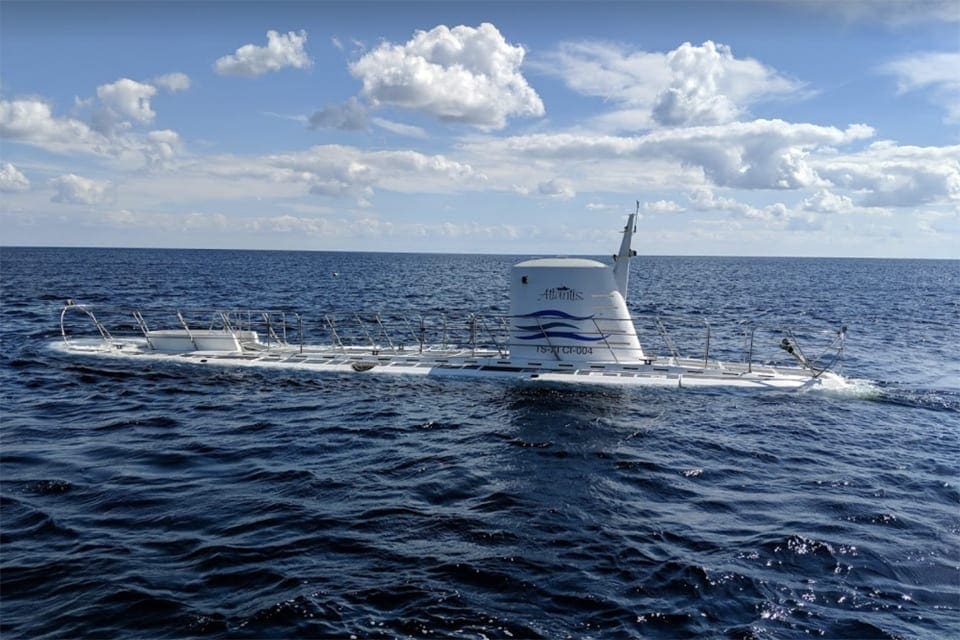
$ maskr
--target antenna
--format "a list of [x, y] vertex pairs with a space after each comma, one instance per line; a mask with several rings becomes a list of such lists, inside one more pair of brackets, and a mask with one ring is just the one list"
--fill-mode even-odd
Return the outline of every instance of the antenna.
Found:
[[628, 219], [623, 231], [623, 235], [619, 251], [614, 257], [614, 263], [613, 272], [618, 290], [625, 300], [627, 296], [627, 287], [629, 271], [629, 265], [630, 259], [637, 253], [631, 249], [631, 242], [632, 236], [636, 229], [635, 221], [639, 210], [639, 201], [637, 201], [637, 213], [629, 214]]

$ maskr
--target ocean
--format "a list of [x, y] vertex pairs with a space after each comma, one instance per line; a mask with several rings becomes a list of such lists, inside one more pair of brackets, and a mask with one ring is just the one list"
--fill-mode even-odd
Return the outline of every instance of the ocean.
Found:
[[67, 297], [92, 306], [279, 308], [302, 312], [306, 323], [329, 311], [420, 309], [429, 311], [507, 313], [509, 266], [528, 256], [43, 248], [0, 248], [0, 634], [5, 638], [260, 638], [264, 637], [615, 638], [960, 638], [960, 261], [639, 256], [631, 265], [630, 306], [637, 313], [674, 313], [708, 318], [718, 333], [744, 318], [803, 327], [848, 327], [845, 391], [800, 393], [644, 388], [539, 387], [505, 382], [201, 367], [179, 362], [129, 363], [77, 357], [49, 348], [59, 337], [59, 310]]

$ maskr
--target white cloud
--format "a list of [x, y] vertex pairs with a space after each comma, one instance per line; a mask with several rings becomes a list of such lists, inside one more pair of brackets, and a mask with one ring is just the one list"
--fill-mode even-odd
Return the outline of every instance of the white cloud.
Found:
[[667, 54], [666, 61], [671, 73], [671, 85], [658, 94], [652, 111], [655, 121], [664, 125], [709, 124], [728, 122], [736, 119], [742, 114], [744, 106], [771, 96], [790, 94], [799, 90], [799, 85], [752, 59], [736, 59], [728, 46], [707, 41], [698, 47], [686, 43]]
[[309, 119], [309, 129], [334, 129], [348, 131], [363, 131], [369, 129], [369, 117], [366, 109], [354, 96], [341, 105], [331, 104], [311, 115]]
[[593, 211], [608, 211], [620, 214], [630, 213], [622, 205], [593, 202], [590, 202], [585, 205], [588, 210]]
[[86, 124], [79, 120], [71, 118], [54, 118], [50, 105], [38, 99], [21, 99], [10, 101], [0, 101], [0, 137], [7, 139], [24, 142], [60, 151], [81, 147], [95, 147], [108, 143], [103, 136], [95, 132]]
[[872, 144], [862, 152], [818, 159], [813, 163], [817, 173], [838, 187], [858, 192], [860, 205], [870, 207], [909, 207], [926, 204], [960, 203], [960, 145], [937, 147], [900, 146], [887, 140]]
[[699, 211], [721, 211], [745, 216], [751, 211], [752, 207], [734, 199], [716, 196], [711, 189], [704, 187], [692, 191], [689, 195], [689, 198], [692, 208]]
[[0, 192], [20, 192], [28, 190], [30, 186], [30, 182], [22, 172], [17, 169], [13, 164], [8, 162], [0, 165]]
[[99, 118], [104, 118], [101, 122], [105, 123], [104, 131], [111, 129], [113, 124], [120, 123], [130, 120], [143, 125], [151, 124], [157, 114], [151, 109], [150, 100], [157, 92], [156, 87], [126, 78], [122, 78], [112, 83], [97, 87], [97, 95], [105, 112], [100, 112]]
[[409, 137], [422, 138], [427, 138], [427, 133], [423, 128], [408, 124], [400, 123], [377, 117], [370, 119], [373, 124], [392, 133]]
[[659, 200], [654, 202], [648, 202], [642, 203], [642, 208], [649, 213], [658, 214], [676, 214], [684, 212], [686, 210], [674, 201], [663, 200]]
[[[129, 123], [118, 119], [123, 116], [102, 104], [93, 117], [101, 116], [103, 124], [108, 125], [107, 131], [98, 131], [83, 121], [73, 118], [55, 116], [49, 104], [37, 98], [0, 101], [0, 139], [17, 141], [60, 154], [87, 154], [111, 159], [123, 168], [136, 168], [165, 164], [180, 152], [182, 146], [176, 133], [168, 130], [143, 133], [130, 131]], [[120, 99], [125, 84], [120, 84], [118, 90], [106, 90], [107, 99], [116, 107], [125, 102]], [[131, 103], [121, 108], [132, 109], [145, 118], [144, 107]], [[148, 102], [145, 108], [151, 113]], [[138, 92], [135, 88], [131, 96]]]
[[532, 229], [524, 229], [511, 225], [489, 225], [472, 222], [444, 222], [428, 224], [420, 223], [401, 223], [380, 219], [371, 215], [358, 218], [305, 217], [288, 214], [280, 214], [275, 216], [261, 217], [236, 225], [249, 232], [295, 233], [318, 237], [349, 238], [394, 236], [392, 237], [476, 239], [511, 241], [532, 233]]
[[297, 122], [309, 126], [310, 121], [306, 115], [300, 114], [286, 114], [269, 111], [264, 111], [263, 114], [276, 118], [286, 120]]
[[881, 23], [893, 27], [899, 27], [928, 22], [960, 22], [960, 10], [955, 0], [806, 0], [800, 3], [789, 0], [791, 5], [837, 15], [849, 22]]
[[154, 77], [152, 80], [153, 84], [161, 87], [172, 93], [188, 90], [191, 86], [191, 80], [186, 74], [179, 72], [174, 72]]
[[209, 175], [232, 179], [247, 178], [279, 185], [299, 185], [307, 192], [317, 195], [338, 198], [353, 198], [360, 206], [367, 206], [376, 188], [405, 193], [451, 193], [463, 188], [474, 188], [484, 183], [485, 176], [476, 172], [470, 165], [452, 160], [440, 155], [426, 155], [413, 151], [368, 151], [341, 145], [318, 145], [304, 151], [272, 155], [249, 159], [225, 156], [207, 158], [197, 169]]
[[107, 226], [126, 229], [144, 229], [152, 231], [171, 232], [178, 232], [189, 231], [194, 232], [235, 230], [242, 224], [240, 220], [231, 220], [225, 215], [221, 213], [210, 213], [192, 212], [183, 214], [169, 213], [148, 213], [126, 209], [105, 211], [97, 216], [99, 221]]
[[569, 182], [559, 179], [552, 179], [541, 183], [537, 187], [538, 194], [546, 196], [561, 199], [569, 199], [574, 197], [576, 193], [573, 187]]
[[182, 150], [182, 146], [179, 134], [171, 130], [156, 130], [149, 132], [146, 136], [146, 144], [142, 147], [142, 152], [146, 161], [149, 166], [159, 167], [168, 165]]
[[641, 160], [670, 159], [684, 167], [694, 167], [702, 171], [705, 178], [715, 185], [751, 189], [790, 189], [817, 185], [821, 180], [808, 162], [808, 155], [813, 150], [845, 144], [872, 136], [874, 130], [864, 125], [852, 125], [845, 130], [809, 124], [795, 124], [777, 120], [757, 120], [748, 122], [719, 125], [658, 130], [641, 136], [617, 136], [589, 134], [537, 134], [485, 140], [464, 145], [479, 155], [493, 152], [503, 159], [519, 155], [527, 158], [560, 161], [566, 163], [623, 159]]
[[923, 212], [918, 216], [917, 225], [918, 229], [924, 233], [935, 235], [942, 235], [952, 239], [955, 237], [960, 237], [960, 211], [955, 211], [951, 212]]
[[85, 178], [71, 173], [49, 180], [49, 186], [57, 191], [51, 199], [52, 202], [75, 204], [95, 204], [107, 201], [111, 197], [112, 185], [109, 181], [99, 181]]
[[601, 97], [620, 105], [622, 109], [598, 118], [594, 123], [615, 130], [634, 130], [648, 128], [656, 124], [665, 125], [714, 124], [732, 121], [743, 116], [750, 105], [768, 99], [800, 94], [803, 85], [752, 59], [737, 59], [728, 46], [708, 41], [697, 47], [687, 43], [668, 53], [631, 51], [620, 45], [594, 42], [565, 43], [536, 63], [537, 70], [560, 77], [570, 88], [583, 94]]
[[947, 112], [946, 121], [954, 123], [960, 122], [960, 67], [960, 52], [922, 52], [899, 58], [881, 66], [879, 70], [883, 73], [896, 76], [899, 94], [927, 89], [930, 91], [932, 101]]
[[289, 67], [301, 69], [309, 68], [313, 62], [304, 49], [308, 34], [304, 30], [282, 34], [270, 29], [267, 33], [268, 44], [264, 48], [249, 44], [239, 47], [234, 54], [221, 57], [214, 63], [214, 69], [218, 74], [254, 77]]
[[442, 120], [464, 123], [486, 129], [503, 129], [509, 116], [541, 116], [545, 113], [542, 101], [519, 71], [525, 55], [523, 46], [509, 44], [493, 24], [484, 23], [476, 28], [461, 25], [451, 29], [442, 24], [429, 31], [417, 31], [412, 39], [402, 45], [383, 43], [350, 65], [350, 72], [363, 82], [362, 93], [376, 105], [387, 104], [424, 111]]
[[670, 84], [671, 78], [665, 54], [640, 51], [630, 51], [620, 45], [602, 42], [588, 42], [564, 42], [554, 51], [538, 59], [531, 61], [531, 66], [540, 72], [558, 76], [572, 89], [579, 93], [609, 99], [625, 105], [642, 105], [649, 111], [659, 92]]
[[786, 223], [796, 219], [807, 222], [813, 221], [813, 217], [809, 214], [798, 214], [782, 203], [774, 203], [761, 208], [730, 198], [716, 196], [710, 188], [699, 188], [689, 194], [690, 205], [692, 209], [705, 212], [725, 212], [740, 218], [780, 223]]
[[853, 211], [855, 207], [852, 200], [849, 197], [837, 194], [825, 189], [821, 189], [801, 202], [801, 208], [808, 211], [824, 213], [845, 213]]

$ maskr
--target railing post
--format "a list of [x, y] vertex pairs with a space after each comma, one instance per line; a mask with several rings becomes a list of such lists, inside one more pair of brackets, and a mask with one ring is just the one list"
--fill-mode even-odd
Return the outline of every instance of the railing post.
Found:
[[542, 327], [541, 317], [537, 316], [536, 318], [538, 327], [545, 340], [547, 343], [548, 347], [555, 357], [557, 361], [562, 361], [559, 345], [554, 347], [546, 330]]
[[396, 347], [390, 337], [383, 323], [379, 312], [377, 312], [375, 316], [376, 321], [378, 325], [380, 333], [377, 335], [382, 335], [387, 342], [389, 346], [392, 351], [396, 351]]
[[708, 367], [708, 361], [710, 345], [711, 331], [711, 327], [708, 321], [703, 321], [706, 326], [706, 341], [704, 359], [704, 368]]
[[297, 319], [299, 339], [299, 351], [302, 356], [303, 353], [304, 343], [302, 323], [302, 317], [300, 313], [294, 313]]
[[153, 351], [154, 346], [150, 338], [148, 328], [142, 313], [139, 309], [135, 309], [132, 313], [139, 326], [139, 327], [143, 334], [148, 347]]
[[471, 351], [471, 355], [474, 356], [476, 355], [476, 346], [477, 322], [475, 314], [471, 314], [470, 319], [470, 329]]
[[346, 354], [346, 350], [336, 330], [335, 323], [335, 319], [329, 315], [325, 315], [324, 319], [331, 332], [334, 347], [339, 347], [342, 352]]
[[185, 320], [180, 310], [177, 311], [177, 316], [181, 324], [184, 328], [195, 350], [199, 350], [196, 342], [190, 330], [188, 325]]
[[610, 353], [616, 363], [617, 362], [619, 365], [619, 360], [615, 352], [607, 340], [607, 336], [602, 332], [596, 319], [595, 318], [592, 320], [598, 333], [603, 340], [604, 344]]
[[425, 338], [425, 326], [423, 316], [419, 315], [418, 317], [419, 321], [419, 353], [422, 354], [423, 353]]

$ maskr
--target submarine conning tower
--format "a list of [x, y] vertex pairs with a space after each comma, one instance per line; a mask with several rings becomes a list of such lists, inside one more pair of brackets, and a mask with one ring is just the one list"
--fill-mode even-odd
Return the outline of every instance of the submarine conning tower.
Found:
[[549, 258], [528, 260], [514, 265], [511, 270], [510, 317], [510, 361], [516, 365], [554, 361], [577, 363], [630, 363], [644, 360], [644, 355], [626, 304], [629, 262], [636, 253], [629, 247], [635, 228], [635, 214], [631, 214], [624, 230], [620, 249], [612, 267], [594, 260], [575, 258]]

